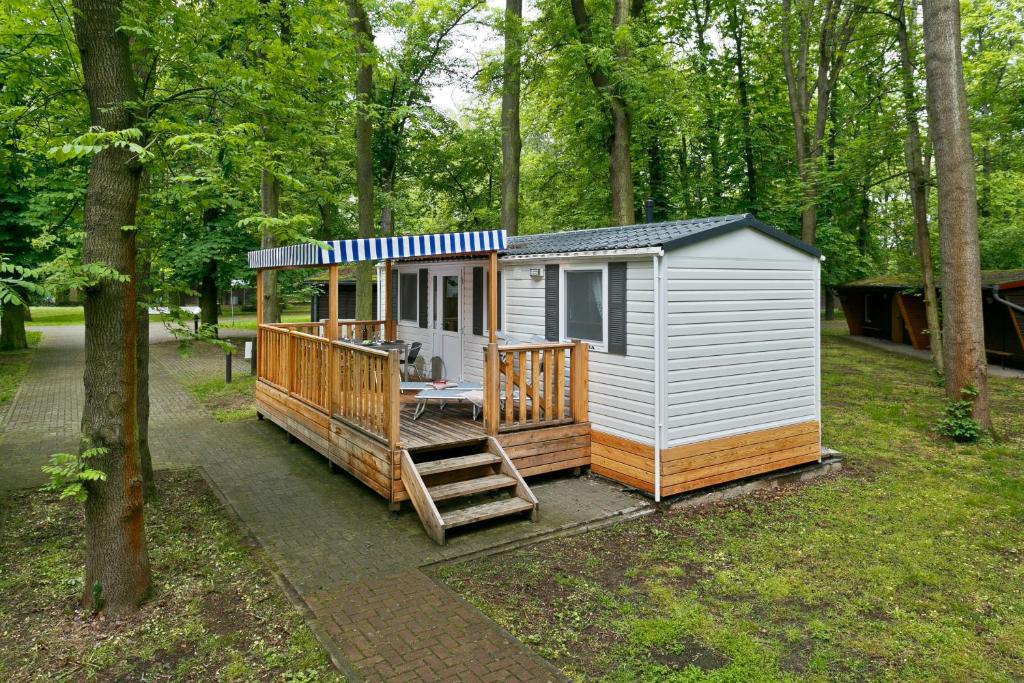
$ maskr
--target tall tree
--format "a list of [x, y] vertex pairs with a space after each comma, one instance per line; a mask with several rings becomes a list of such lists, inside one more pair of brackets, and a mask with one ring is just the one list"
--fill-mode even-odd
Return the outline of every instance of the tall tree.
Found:
[[749, 94], [749, 79], [745, 51], [746, 21], [747, 4], [737, 1], [733, 1], [728, 4], [727, 11], [729, 36], [733, 39], [734, 49], [733, 55], [736, 72], [736, 80], [740, 114], [743, 156], [746, 184], [746, 204], [749, 211], [757, 211], [757, 176], [755, 164], [751, 126], [751, 110]]
[[927, 105], [935, 157], [939, 223], [943, 272], [943, 325], [944, 361], [947, 395], [955, 401], [969, 395], [973, 404], [973, 416], [985, 430], [991, 427], [982, 307], [975, 165], [971, 142], [961, 47], [960, 9], [958, 0], [924, 0], [924, 46], [926, 62]]
[[522, 0], [506, 0], [504, 23], [504, 50], [501, 113], [502, 143], [501, 212], [501, 225], [511, 235], [518, 235], [521, 140], [520, 129], [520, 98], [522, 43]]
[[[116, 616], [134, 611], [150, 589], [151, 581], [144, 526], [143, 494], [136, 427], [136, 238], [134, 229], [142, 168], [133, 150], [110, 144], [94, 155], [90, 163], [84, 213], [85, 237], [82, 252], [82, 262], [113, 268], [124, 278], [103, 278], [87, 289], [85, 299], [85, 397], [82, 419], [83, 446], [105, 449], [94, 465], [106, 473], [105, 481], [90, 482], [85, 507], [86, 560], [83, 605]], [[80, 55], [91, 125], [105, 132], [133, 129], [137, 121], [131, 107], [139, 100], [129, 47], [128, 32], [122, 31], [121, 3], [117, 0], [75, 0], [74, 32]]]
[[[589, 49], [585, 61], [587, 71], [594, 86], [604, 101], [611, 127], [607, 140], [611, 197], [612, 223], [619, 225], [632, 224], [635, 220], [634, 197], [630, 149], [632, 130], [632, 114], [621, 83], [613, 79], [606, 62], [599, 58], [591, 17], [583, 0], [570, 0], [574, 23], [581, 42]], [[624, 33], [629, 21], [640, 16], [644, 6], [644, 0], [613, 0], [612, 31], [615, 44], [613, 61], [622, 64], [630, 55], [629, 39]]]
[[[374, 38], [368, 16], [360, 0], [347, 0], [348, 16], [356, 33], [356, 54], [358, 61], [356, 84], [356, 169], [358, 212], [358, 237], [368, 238], [374, 236], [374, 202], [372, 124], [370, 105], [373, 88], [373, 44]], [[372, 308], [372, 264], [367, 261], [357, 264], [356, 317], [363, 320], [377, 318]]]
[[916, 251], [920, 262], [931, 354], [934, 367], [939, 373], [943, 373], [942, 338], [939, 317], [939, 309], [931, 247], [931, 240], [928, 219], [928, 199], [929, 171], [925, 165], [918, 117], [919, 105], [915, 74], [915, 58], [911, 36], [911, 26], [908, 21], [904, 0], [896, 0], [895, 17], [902, 75], [902, 92], [907, 128], [904, 147], [904, 154], [911, 194]]
[[[843, 0], [808, 0], [798, 2], [795, 19], [792, 0], [782, 0], [781, 49], [795, 139], [795, 161], [803, 185], [804, 197], [801, 219], [801, 234], [804, 242], [815, 244], [818, 215], [818, 164], [823, 152], [831, 100], [843, 65], [855, 25], [855, 19], [862, 10], [855, 5], [843, 6]], [[810, 50], [815, 26], [817, 26], [817, 45], [813, 57]], [[816, 59], [816, 76], [811, 80], [808, 75], [812, 58]], [[793, 26], [795, 22], [798, 30], [794, 59]], [[812, 126], [809, 119], [812, 111], [812, 97], [814, 118]]]

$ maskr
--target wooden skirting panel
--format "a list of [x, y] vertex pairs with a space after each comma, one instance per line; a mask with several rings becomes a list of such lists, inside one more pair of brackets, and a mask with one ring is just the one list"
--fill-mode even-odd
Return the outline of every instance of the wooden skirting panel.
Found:
[[575, 423], [566, 425], [500, 434], [497, 439], [520, 474], [525, 477], [577, 467], [591, 466], [591, 429], [589, 423]]
[[[818, 421], [810, 421], [797, 424], [678, 446], [664, 450], [661, 455], [661, 492], [663, 497], [814, 461], [820, 460], [820, 435]], [[598, 455], [595, 449], [595, 464]]]
[[258, 411], [272, 421], [386, 498], [391, 500], [392, 488], [391, 470], [393, 458], [397, 459], [387, 445], [329, 417], [300, 400], [292, 397], [264, 382], [257, 382], [255, 390]]
[[654, 494], [654, 449], [652, 445], [643, 444], [621, 437], [594, 430], [591, 435], [591, 472], [624, 483], [637, 489]]

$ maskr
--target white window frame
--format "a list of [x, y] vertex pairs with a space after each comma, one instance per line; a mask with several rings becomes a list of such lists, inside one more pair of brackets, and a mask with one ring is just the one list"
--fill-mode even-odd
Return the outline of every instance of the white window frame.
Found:
[[568, 339], [566, 331], [567, 326], [568, 304], [566, 293], [567, 273], [571, 271], [600, 271], [602, 279], [602, 334], [603, 338], [601, 341], [586, 339], [580, 340], [587, 342], [595, 351], [606, 352], [608, 343], [609, 329], [608, 303], [609, 299], [608, 266], [607, 262], [573, 263], [561, 262], [559, 270], [559, 337], [564, 340]]
[[[412, 271], [399, 269], [398, 274], [398, 305], [397, 320], [398, 324], [414, 325], [418, 326], [419, 322], [419, 275], [417, 269]], [[414, 299], [415, 303], [414, 307], [415, 311], [413, 319], [408, 319], [403, 316], [404, 311], [402, 306], [403, 294], [403, 286], [402, 284], [403, 276], [413, 275], [416, 283]]]

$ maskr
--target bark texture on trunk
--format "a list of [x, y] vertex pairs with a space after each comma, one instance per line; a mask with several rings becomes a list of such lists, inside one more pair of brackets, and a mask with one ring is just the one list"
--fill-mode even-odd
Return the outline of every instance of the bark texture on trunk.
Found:
[[150, 255], [147, 249], [139, 249], [138, 265], [139, 297], [136, 338], [136, 411], [140, 470], [142, 479], [144, 500], [148, 502], [152, 500], [156, 493], [151, 453], [148, 438], [148, 422], [150, 410], [149, 388], [150, 332], [148, 309], [148, 303], [150, 268]]
[[[278, 323], [281, 319], [281, 302], [278, 282], [277, 271], [273, 269], [265, 269], [263, 273], [263, 319], [259, 323]], [[267, 169], [262, 169], [260, 186], [261, 200], [261, 209], [264, 216], [275, 218], [279, 216], [279, 207], [281, 186], [279, 180]], [[277, 243], [274, 234], [268, 230], [264, 230], [261, 237], [261, 250], [276, 247]]]
[[[111, 146], [95, 155], [90, 163], [84, 212], [85, 237], [82, 252], [84, 263], [102, 263], [131, 278], [129, 282], [103, 281], [85, 291], [85, 397], [82, 419], [83, 446], [104, 447], [107, 453], [91, 462], [107, 474], [106, 481], [89, 483], [85, 510], [85, 579], [83, 603], [86, 608], [118, 616], [134, 611], [152, 586], [145, 539], [142, 483], [136, 426], [136, 376], [137, 312], [136, 231], [121, 228], [134, 224], [142, 171], [131, 151]], [[110, 131], [133, 127], [136, 121], [128, 105], [138, 97], [131, 63], [127, 33], [119, 31], [121, 6], [119, 0], [75, 0], [74, 32], [79, 49], [92, 125]]]
[[6, 351], [27, 349], [27, 338], [25, 329], [26, 307], [20, 304], [8, 302], [3, 304], [2, 311], [0, 311], [0, 350]]
[[[357, 111], [356, 116], [356, 165], [358, 208], [358, 237], [363, 238], [374, 237], [374, 182], [373, 175], [372, 122], [369, 108], [373, 85], [373, 59], [372, 50], [374, 38], [367, 14], [359, 0], [347, 0], [348, 16], [356, 33], [357, 42], [356, 53], [359, 60], [356, 82]], [[356, 264], [356, 318], [364, 320], [376, 318], [372, 309], [373, 265], [367, 261]]]
[[973, 399], [975, 419], [987, 430], [991, 427], [982, 308], [975, 166], [971, 145], [961, 48], [960, 12], [958, 0], [924, 0], [924, 24], [928, 113], [935, 158], [943, 279], [943, 333], [946, 394], [952, 399], [961, 399], [965, 387], [973, 387], [977, 393]]
[[915, 244], [921, 270], [931, 355], [934, 368], [941, 374], [944, 368], [938, 301], [932, 257], [930, 232], [928, 221], [928, 195], [929, 169], [925, 166], [918, 117], [919, 103], [914, 71], [914, 54], [904, 0], [896, 0], [896, 22], [902, 74], [902, 90], [907, 128], [904, 151], [912, 202]]
[[522, 0], [506, 0], [502, 96], [501, 111], [502, 145], [501, 212], [501, 226], [511, 235], [518, 235], [519, 209], [520, 162], [521, 150], [520, 117], [521, 58], [522, 42]]
[[[587, 58], [586, 65], [591, 81], [605, 102], [611, 130], [608, 141], [612, 223], [618, 225], [635, 223], [635, 215], [630, 150], [632, 126], [632, 116], [627, 102], [620, 88], [615, 85], [607, 68]], [[570, 0], [575, 25], [583, 45], [594, 46], [594, 40], [590, 17], [583, 0]], [[614, 0], [613, 28], [619, 30], [632, 18], [640, 15], [643, 9], [643, 0]], [[629, 57], [628, 49], [620, 46], [615, 48], [615, 60], [621, 62]]]

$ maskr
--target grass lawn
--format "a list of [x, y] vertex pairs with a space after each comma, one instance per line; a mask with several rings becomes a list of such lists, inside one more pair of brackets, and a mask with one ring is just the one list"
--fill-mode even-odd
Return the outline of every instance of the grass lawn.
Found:
[[256, 414], [254, 395], [255, 376], [247, 374], [239, 374], [234, 376], [231, 384], [225, 383], [222, 377], [215, 377], [192, 384], [188, 388], [200, 403], [204, 405], [219, 422], [233, 422], [253, 418]]
[[[31, 308], [32, 321], [26, 321], [26, 325], [33, 326], [79, 325], [84, 324], [84, 311], [82, 306], [35, 306]], [[255, 312], [236, 313], [233, 322], [230, 315], [226, 310], [222, 310], [220, 318], [220, 327], [240, 329], [256, 329]], [[298, 322], [309, 321], [309, 307], [305, 306], [286, 309], [282, 315], [282, 322]], [[153, 313], [150, 317], [151, 322], [161, 322], [165, 316]]]
[[830, 331], [823, 339], [824, 442], [846, 454], [844, 471], [827, 479], [692, 510], [669, 512], [568, 539], [441, 569], [441, 579], [574, 678], [621, 681], [930, 680], [1024, 680], [1024, 381], [993, 378], [991, 384], [998, 443], [958, 445], [938, 440], [929, 432], [943, 400], [927, 363], [859, 346]]
[[21, 380], [29, 368], [34, 347], [38, 344], [41, 338], [41, 332], [27, 332], [26, 335], [30, 348], [22, 351], [16, 351], [0, 352], [0, 407], [4, 406], [14, 397]]
[[0, 498], [0, 667], [0, 680], [15, 682], [64, 680], [185, 681], [331, 681], [340, 679], [298, 613], [283, 595], [262, 555], [234, 525], [196, 471], [158, 472], [159, 499], [147, 506], [147, 541], [154, 579], [154, 594], [137, 615], [118, 623], [89, 618], [77, 607], [83, 581], [82, 506], [36, 491], [19, 491]]
[[[219, 326], [223, 328], [238, 329], [256, 329], [256, 316], [254, 312], [240, 313], [236, 313], [233, 321], [229, 312], [222, 310], [219, 322]], [[310, 311], [308, 305], [304, 307], [289, 307], [282, 312], [281, 321], [286, 323], [293, 322], [305, 322], [309, 321]]]

